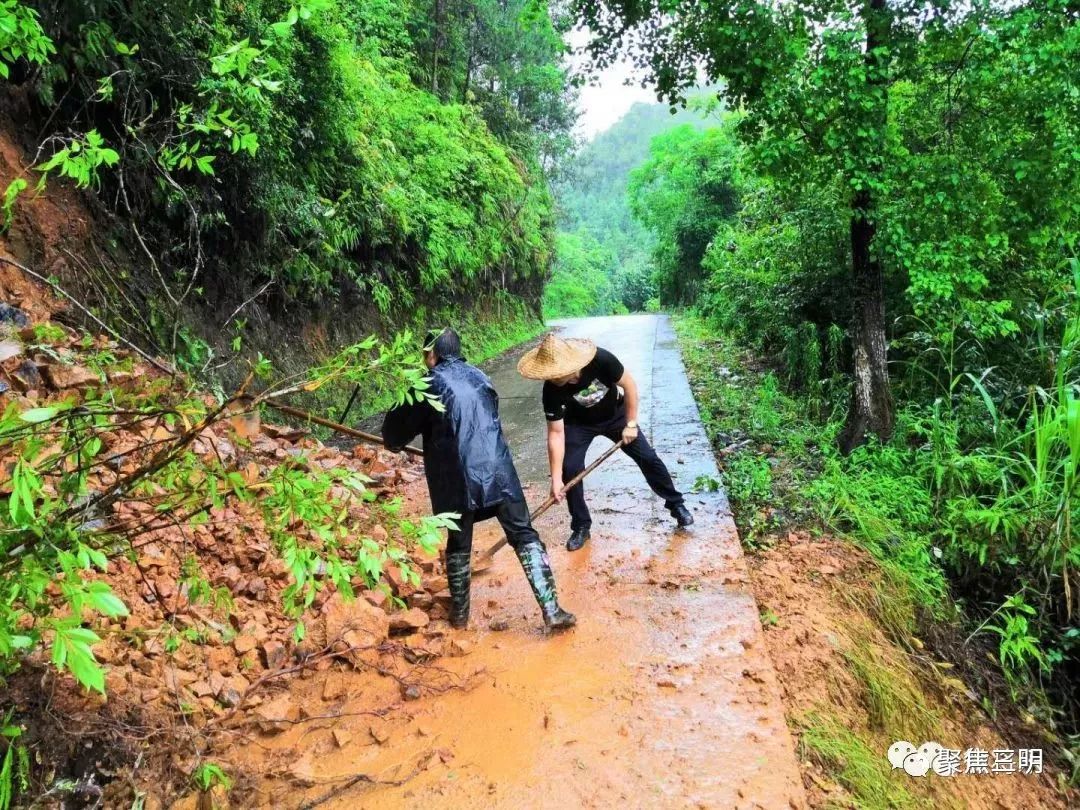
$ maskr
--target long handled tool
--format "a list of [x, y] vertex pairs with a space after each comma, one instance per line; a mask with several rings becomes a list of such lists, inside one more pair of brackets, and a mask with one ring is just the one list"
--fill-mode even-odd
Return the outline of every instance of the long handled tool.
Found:
[[[621, 440], [608, 448], [605, 452], [578, 474], [565, 484], [560, 494], [563, 496], [616, 452], [624, 446], [626, 440]], [[535, 520], [547, 511], [556, 501], [555, 495], [550, 496], [530, 514], [530, 522]], [[481, 555], [480, 562], [489, 559], [509, 541], [505, 536]]]
[[[299, 409], [269, 400], [265, 400], [265, 404], [283, 413], [321, 425], [340, 433], [358, 438], [368, 442], [381, 445], [385, 444], [382, 438], [376, 435], [343, 425]], [[423, 450], [412, 446], [405, 446], [404, 451], [414, 456], [423, 457]]]
[[361, 388], [361, 384], [357, 384], [354, 388], [350, 397], [340, 417], [340, 423], [345, 424], [347, 416]]
[[[299, 409], [266, 399], [265, 404], [283, 413], [318, 424], [338, 432], [373, 443], [383, 445], [381, 437], [340, 424]], [[564, 485], [560, 495], [565, 494], [625, 445], [625, 440], [620, 440], [609, 448], [583, 470]], [[530, 522], [544, 514], [557, 500], [552, 494], [530, 514]], [[509, 541], [504, 537], [481, 555], [478, 563], [486, 562]], [[423, 450], [412, 446], [405, 446], [404, 451], [415, 456], [423, 457]], [[476, 568], [473, 573], [478, 573], [484, 569]]]

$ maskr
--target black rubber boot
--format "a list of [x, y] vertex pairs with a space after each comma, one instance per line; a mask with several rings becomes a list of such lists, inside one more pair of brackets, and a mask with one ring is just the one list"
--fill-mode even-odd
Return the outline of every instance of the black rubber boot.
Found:
[[692, 525], [695, 522], [693, 516], [684, 504], [679, 504], [670, 508], [670, 511], [678, 526], [684, 528]]
[[445, 561], [447, 577], [451, 596], [451, 606], [449, 620], [452, 627], [460, 629], [467, 627], [470, 610], [471, 572], [471, 554], [468, 550], [463, 552], [447, 552]]
[[554, 578], [544, 546], [538, 542], [532, 542], [517, 548], [516, 552], [542, 612], [545, 626], [548, 631], [555, 631], [571, 627], [576, 624], [576, 617], [558, 606]]
[[590, 529], [587, 527], [580, 529], [576, 529], [572, 531], [571, 535], [566, 544], [567, 551], [576, 551], [583, 547], [590, 538]]

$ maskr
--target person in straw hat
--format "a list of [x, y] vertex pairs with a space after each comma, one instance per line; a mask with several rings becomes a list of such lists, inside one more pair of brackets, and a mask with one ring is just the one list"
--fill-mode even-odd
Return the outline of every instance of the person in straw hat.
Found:
[[[585, 339], [562, 339], [549, 332], [537, 347], [525, 353], [518, 363], [518, 371], [526, 378], [544, 381], [542, 401], [547, 423], [547, 442], [550, 467], [552, 496], [562, 501], [564, 484], [584, 469], [588, 448], [596, 437], [603, 436], [614, 442], [624, 441], [622, 450], [637, 463], [654, 493], [663, 499], [679, 527], [691, 526], [693, 519], [665, 464], [640, 432], [638, 421], [638, 389], [632, 376], [614, 354]], [[580, 549], [590, 538], [591, 520], [583, 488], [580, 484], [565, 494], [571, 517], [571, 534], [565, 547], [572, 551]]]
[[494, 517], [499, 521], [520, 562], [542, 612], [545, 626], [549, 631], [567, 629], [576, 623], [575, 616], [559, 607], [553, 574], [544, 544], [533, 527], [524, 495], [499, 419], [497, 395], [487, 376], [462, 358], [460, 338], [453, 329], [429, 331], [423, 346], [424, 360], [431, 373], [427, 378], [430, 393], [438, 397], [438, 408], [428, 399], [404, 403], [387, 413], [382, 428], [383, 441], [391, 449], [401, 449], [418, 434], [423, 435], [424, 465], [432, 507], [436, 513], [458, 513], [457, 527], [448, 532], [445, 561], [451, 599], [450, 624], [457, 629], [467, 627], [470, 610], [471, 552], [474, 523]]

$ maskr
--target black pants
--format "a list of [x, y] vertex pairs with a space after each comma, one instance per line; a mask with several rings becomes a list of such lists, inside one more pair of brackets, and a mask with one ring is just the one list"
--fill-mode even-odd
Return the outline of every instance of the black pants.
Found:
[[542, 545], [540, 538], [530, 521], [528, 506], [524, 500], [518, 501], [507, 501], [479, 512], [464, 512], [458, 521], [459, 529], [455, 531], [448, 531], [447, 553], [472, 551], [473, 529], [475, 523], [493, 517], [497, 518], [507, 537], [510, 546], [515, 549], [534, 541]]
[[[565, 451], [563, 465], [563, 482], [568, 482], [584, 469], [587, 452], [593, 440], [600, 435], [614, 442], [619, 442], [627, 420], [625, 410], [621, 409], [612, 420], [596, 425], [586, 425], [567, 422], [565, 426]], [[621, 449], [639, 466], [652, 491], [664, 500], [668, 509], [683, 504], [684, 497], [676, 488], [667, 467], [639, 430], [638, 438]], [[585, 499], [583, 481], [568, 492], [566, 498], [570, 514], [572, 531], [591, 527], [591, 518]]]

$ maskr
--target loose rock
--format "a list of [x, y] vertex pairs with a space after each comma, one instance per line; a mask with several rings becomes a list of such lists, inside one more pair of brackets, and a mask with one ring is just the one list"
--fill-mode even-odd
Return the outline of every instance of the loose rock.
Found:
[[289, 693], [282, 693], [254, 708], [252, 713], [257, 720], [260, 730], [265, 733], [279, 733], [287, 728], [299, 718], [299, 710]]
[[44, 379], [52, 388], [61, 389], [81, 388], [100, 384], [101, 380], [96, 373], [84, 367], [78, 366], [68, 366], [56, 364], [39, 364], [39, 369]]
[[263, 661], [267, 669], [275, 670], [282, 666], [287, 657], [287, 651], [286, 647], [282, 642], [275, 640], [269, 640], [262, 646], [263, 657]]
[[366, 662], [364, 651], [369, 651], [381, 645], [389, 635], [389, 620], [386, 614], [362, 598], [347, 603], [340, 594], [336, 593], [323, 605], [321, 627], [318, 631], [326, 645], [337, 644], [342, 650], [342, 655], [356, 666]]
[[401, 611], [391, 615], [389, 619], [389, 626], [391, 632], [399, 634], [407, 634], [415, 632], [427, 626], [430, 620], [429, 615], [419, 608], [412, 608], [405, 611]]

